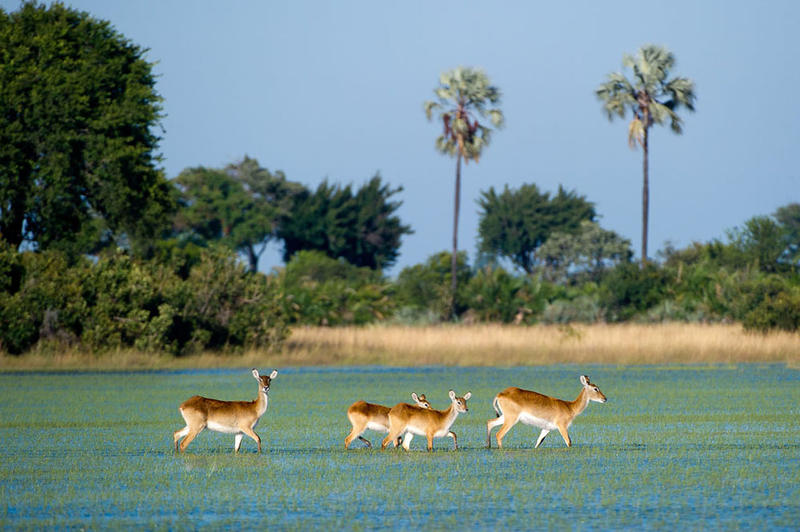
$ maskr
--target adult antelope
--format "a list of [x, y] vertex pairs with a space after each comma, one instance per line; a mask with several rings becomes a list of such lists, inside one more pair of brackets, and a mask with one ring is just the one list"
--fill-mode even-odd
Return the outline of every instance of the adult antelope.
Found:
[[583, 387], [577, 398], [570, 402], [515, 387], [509, 387], [498, 394], [493, 401], [493, 405], [498, 417], [487, 422], [487, 447], [491, 447], [491, 431], [493, 427], [503, 424], [496, 436], [498, 447], [502, 447], [502, 440], [506, 433], [519, 421], [525, 424], [535, 426], [541, 429], [535, 448], [539, 446], [550, 431], [557, 429], [562, 436], [567, 446], [571, 447], [571, 441], [568, 434], [568, 429], [574, 419], [584, 411], [590, 401], [605, 403], [607, 399], [597, 386], [591, 383], [587, 376], [580, 376], [580, 381]]
[[427, 450], [432, 451], [434, 437], [441, 437], [448, 436], [453, 439], [454, 449], [458, 449], [456, 434], [449, 430], [459, 413], [468, 412], [467, 401], [472, 395], [468, 392], [462, 397], [457, 397], [454, 391], [450, 389], [449, 394], [452, 403], [446, 410], [426, 409], [416, 406], [403, 403], [394, 406], [389, 412], [389, 434], [382, 440], [382, 450], [390, 443], [394, 441], [395, 448], [398, 444], [398, 438], [401, 434], [405, 433], [402, 443], [403, 449], [408, 450], [414, 434], [427, 436]]
[[[352, 441], [357, 437], [360, 440], [365, 443], [368, 448], [372, 447], [371, 442], [360, 435], [368, 429], [385, 433], [389, 432], [389, 415], [390, 408], [382, 405], [368, 403], [362, 400], [354, 403], [347, 409], [347, 416], [352, 426], [352, 430], [345, 440], [345, 449], [347, 449]], [[425, 394], [419, 396], [415, 393], [411, 394], [412, 399], [417, 406], [427, 409], [431, 408], [430, 404], [427, 400]], [[399, 443], [400, 437], [397, 438]]]
[[197, 396], [192, 397], [181, 404], [179, 410], [186, 423], [185, 427], [174, 432], [174, 448], [183, 452], [190, 442], [204, 429], [235, 435], [234, 444], [234, 451], [238, 454], [243, 436], [247, 435], [257, 443], [259, 454], [261, 450], [261, 438], [253, 431], [259, 420], [267, 410], [268, 402], [268, 393], [271, 381], [277, 376], [277, 370], [273, 370], [269, 376], [261, 376], [256, 368], [251, 373], [258, 382], [258, 397], [252, 401], [224, 401]]

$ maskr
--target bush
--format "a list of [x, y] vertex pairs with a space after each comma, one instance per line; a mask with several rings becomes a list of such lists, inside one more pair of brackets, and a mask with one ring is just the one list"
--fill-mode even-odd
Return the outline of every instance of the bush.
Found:
[[486, 266], [480, 269], [470, 280], [464, 290], [464, 297], [471, 314], [479, 321], [511, 323], [532, 322], [544, 306], [544, 302], [539, 296], [538, 286], [533, 282], [529, 276], [519, 277], [513, 276], [501, 267]]
[[[439, 321], [448, 319], [450, 314], [451, 288], [451, 260], [452, 254], [448, 252], [440, 252], [429, 257], [425, 263], [404, 268], [400, 273], [395, 284], [397, 301], [400, 307], [408, 307], [416, 311], [423, 311], [433, 313]], [[465, 252], [459, 252], [457, 256], [457, 292], [455, 296], [456, 314], [462, 314], [467, 308], [465, 287], [473, 275], [467, 263], [467, 256]]]
[[89, 311], [82, 297], [82, 287], [85, 279], [87, 266], [85, 261], [69, 269], [65, 256], [61, 252], [52, 251], [41, 253], [27, 252], [18, 254], [11, 249], [0, 252], [0, 271], [11, 273], [0, 293], [0, 349], [12, 354], [19, 354], [29, 349], [42, 339], [49, 342], [74, 343], [81, 334], [83, 321]]
[[667, 292], [668, 284], [667, 276], [663, 270], [651, 262], [642, 267], [636, 263], [622, 263], [612, 270], [603, 278], [600, 303], [606, 310], [606, 320], [611, 321], [626, 321], [658, 304], [664, 299]]
[[558, 299], [553, 301], [546, 306], [539, 317], [540, 321], [547, 324], [588, 323], [593, 323], [603, 321], [603, 310], [596, 295], [580, 295], [572, 299]]
[[744, 317], [743, 322], [745, 329], [756, 330], [765, 333], [772, 329], [779, 329], [793, 332], [800, 329], [800, 288], [792, 287], [786, 291], [764, 298], [761, 303]]
[[172, 268], [158, 262], [137, 260], [119, 251], [98, 258], [96, 264], [85, 258], [70, 266], [62, 253], [54, 251], [18, 253], [0, 249], [0, 272], [10, 272], [0, 290], [0, 349], [13, 354], [19, 354], [36, 346], [76, 344], [93, 351], [133, 348], [149, 352], [159, 351], [179, 354], [201, 349], [252, 347], [278, 347], [288, 332], [282, 305], [282, 293], [276, 280], [260, 274], [249, 274], [230, 251], [219, 249], [204, 250], [184, 281]]
[[390, 317], [396, 307], [392, 294], [392, 287], [379, 272], [366, 267], [353, 266], [342, 259], [333, 259], [318, 251], [302, 251], [295, 254], [282, 272], [278, 274], [277, 281], [281, 286], [285, 295], [284, 310], [291, 323], [315, 325], [364, 324]]

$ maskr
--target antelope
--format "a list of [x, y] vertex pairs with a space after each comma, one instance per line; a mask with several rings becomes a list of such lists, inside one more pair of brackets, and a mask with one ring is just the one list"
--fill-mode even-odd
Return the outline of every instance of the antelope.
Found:
[[[365, 443], [368, 448], [372, 447], [371, 442], [360, 435], [368, 429], [386, 433], [389, 432], [389, 415], [390, 408], [382, 405], [368, 403], [362, 400], [354, 403], [347, 409], [347, 416], [352, 426], [352, 430], [345, 440], [345, 449], [347, 449], [351, 443], [356, 437], [360, 440]], [[425, 394], [419, 396], [412, 392], [411, 396], [416, 405], [422, 408], [428, 409], [432, 408], [427, 400]], [[398, 435], [398, 444], [401, 438]]]
[[576, 417], [584, 411], [590, 401], [605, 403], [607, 399], [597, 386], [591, 383], [586, 375], [581, 375], [580, 380], [583, 387], [577, 398], [570, 402], [515, 387], [509, 387], [495, 396], [493, 405], [498, 417], [487, 422], [487, 447], [491, 448], [491, 431], [493, 427], [503, 424], [496, 436], [498, 447], [502, 449], [502, 439], [517, 422], [535, 426], [541, 429], [534, 448], [538, 448], [549, 432], [557, 428], [567, 446], [571, 446], [568, 428]]
[[224, 401], [197, 396], [192, 397], [185, 401], [179, 406], [179, 410], [186, 423], [185, 427], [174, 432], [174, 449], [183, 452], [191, 441], [204, 429], [235, 435], [234, 440], [234, 452], [238, 454], [243, 436], [247, 435], [257, 443], [259, 454], [261, 450], [261, 438], [253, 431], [259, 420], [267, 410], [268, 402], [268, 393], [271, 381], [277, 376], [277, 370], [273, 370], [269, 376], [261, 376], [256, 368], [251, 373], [258, 382], [258, 397], [252, 401]]
[[457, 449], [457, 439], [455, 433], [449, 430], [459, 413], [468, 412], [467, 401], [472, 395], [468, 392], [462, 397], [457, 397], [454, 391], [450, 389], [449, 394], [451, 405], [445, 410], [427, 409], [403, 403], [394, 406], [389, 412], [389, 434], [382, 440], [382, 449], [385, 449], [390, 442], [394, 442], [395, 447], [398, 447], [399, 436], [405, 433], [402, 443], [403, 448], [408, 451], [414, 434], [427, 436], [427, 451], [433, 451], [433, 438], [448, 436], [453, 439], [454, 449]]

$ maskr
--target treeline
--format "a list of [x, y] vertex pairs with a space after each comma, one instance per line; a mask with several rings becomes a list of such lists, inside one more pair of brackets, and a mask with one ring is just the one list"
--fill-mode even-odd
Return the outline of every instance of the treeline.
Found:
[[[125, 348], [183, 354], [210, 349], [278, 348], [292, 325], [336, 325], [377, 323], [430, 324], [450, 320], [450, 252], [437, 253], [423, 263], [404, 268], [393, 280], [377, 269], [352, 264], [314, 249], [293, 253], [286, 266], [267, 274], [249, 271], [235, 251], [219, 243], [202, 248], [183, 247], [149, 258], [138, 258], [121, 249], [73, 261], [61, 250], [18, 252], [5, 244], [0, 255], [0, 349], [15, 354], [34, 349], [84, 348], [98, 351]], [[795, 331], [800, 327], [800, 277], [797, 272], [800, 205], [794, 203], [778, 210], [778, 217], [754, 217], [741, 228], [730, 231], [725, 242], [696, 243], [684, 249], [665, 249], [660, 262], [642, 265], [632, 262], [630, 253], [616, 263], [578, 260], [565, 244], [560, 261], [552, 261], [551, 241], [562, 242], [565, 234], [555, 231], [542, 246], [531, 272], [508, 270], [490, 259], [471, 265], [465, 253], [457, 255], [459, 283], [455, 301], [458, 322], [509, 322], [514, 324], [641, 321], [742, 322], [747, 329], [764, 332], [774, 328]], [[584, 246], [583, 232], [599, 231], [595, 224], [583, 223], [573, 233], [575, 246]], [[794, 244], [785, 244], [791, 234]]]

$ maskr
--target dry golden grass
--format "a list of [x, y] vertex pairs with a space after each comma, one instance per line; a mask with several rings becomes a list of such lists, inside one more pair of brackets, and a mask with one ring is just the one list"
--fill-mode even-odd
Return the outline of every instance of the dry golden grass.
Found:
[[406, 366], [435, 365], [538, 365], [559, 363], [578, 364], [637, 364], [777, 362], [800, 368], [800, 333], [775, 332], [765, 335], [745, 332], [740, 325], [706, 325], [673, 323], [652, 325], [632, 324], [516, 327], [499, 325], [445, 325], [425, 327], [382, 326], [332, 328], [304, 327], [295, 329], [281, 352], [251, 351], [241, 354], [206, 353], [184, 357], [147, 354], [134, 351], [123, 351], [97, 356], [80, 352], [34, 353], [19, 357], [0, 355], [0, 370], [75, 369], [115, 370], [120, 369], [306, 366], [315, 365], [383, 365]]
[[300, 328], [293, 331], [283, 354], [296, 363], [321, 363], [412, 365], [537, 365], [559, 363], [645, 364], [692, 363], [777, 362], [795, 365], [800, 363], [800, 335], [782, 332], [765, 335], [745, 332], [740, 325], [710, 325], [674, 323], [651, 325], [633, 324], [611, 325], [536, 326], [528, 327], [489, 325], [419, 327], [381, 326], [362, 328]]

